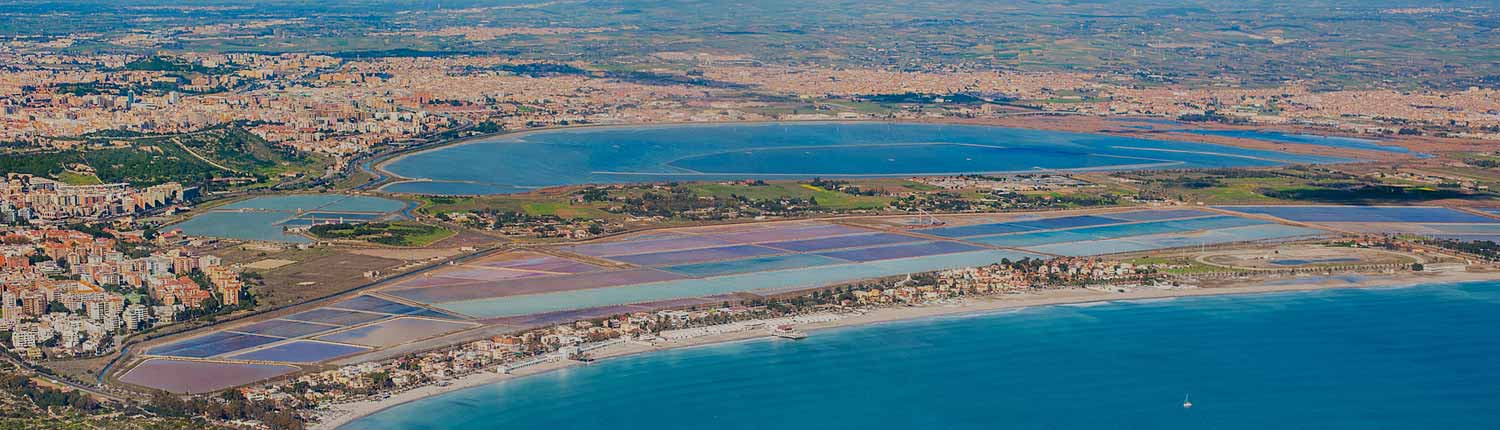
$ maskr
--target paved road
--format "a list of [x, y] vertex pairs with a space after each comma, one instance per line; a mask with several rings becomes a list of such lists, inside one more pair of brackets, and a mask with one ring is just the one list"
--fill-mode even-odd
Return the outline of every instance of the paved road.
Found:
[[55, 377], [36, 371], [35, 366], [17, 359], [8, 354], [0, 354], [6, 361], [31, 374], [35, 377], [39, 377], [57, 385], [65, 386], [86, 392], [98, 397], [104, 398], [118, 402], [126, 402], [126, 398], [107, 392], [101, 391], [96, 387], [82, 384], [68, 380]]

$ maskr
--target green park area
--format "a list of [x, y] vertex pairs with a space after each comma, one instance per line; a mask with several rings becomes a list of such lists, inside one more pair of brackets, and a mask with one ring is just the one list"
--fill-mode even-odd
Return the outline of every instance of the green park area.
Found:
[[308, 230], [311, 235], [320, 239], [360, 241], [384, 245], [411, 247], [419, 247], [426, 246], [454, 235], [453, 231], [439, 226], [402, 222], [389, 223], [383, 222], [374, 223], [352, 223], [326, 224], [314, 226]]

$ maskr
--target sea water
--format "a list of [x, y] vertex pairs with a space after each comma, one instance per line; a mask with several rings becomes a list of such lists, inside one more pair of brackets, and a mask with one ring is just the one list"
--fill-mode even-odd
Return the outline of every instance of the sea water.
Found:
[[[882, 429], [1484, 429], [1500, 427], [1500, 333], [1500, 283], [1489, 282], [1371, 290], [1347, 290], [1188, 298], [1167, 301], [1119, 302], [1087, 307], [1051, 306], [973, 316], [935, 318], [814, 332], [804, 341], [769, 339], [649, 353], [454, 392], [394, 407], [343, 426], [360, 430], [479, 429]], [[1189, 393], [1194, 407], [1180, 405]]]

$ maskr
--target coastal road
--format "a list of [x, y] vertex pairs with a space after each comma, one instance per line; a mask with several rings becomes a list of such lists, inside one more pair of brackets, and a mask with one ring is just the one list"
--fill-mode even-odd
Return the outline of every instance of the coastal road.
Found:
[[86, 385], [66, 379], [54, 377], [45, 373], [37, 371], [35, 367], [24, 361], [16, 358], [7, 351], [0, 355], [6, 361], [14, 365], [23, 372], [30, 373], [33, 378], [41, 378], [54, 385], [63, 386], [88, 393], [93, 396], [106, 399], [117, 402], [126, 403], [127, 399], [114, 394], [102, 391], [95, 387]]

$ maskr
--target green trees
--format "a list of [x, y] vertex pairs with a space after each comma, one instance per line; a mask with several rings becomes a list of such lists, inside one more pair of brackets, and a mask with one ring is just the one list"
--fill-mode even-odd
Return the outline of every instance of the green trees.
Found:
[[29, 399], [35, 406], [45, 409], [56, 407], [68, 407], [88, 412], [99, 409], [100, 404], [87, 395], [76, 391], [69, 392], [38, 386], [28, 377], [20, 374], [10, 373], [0, 373], [0, 389]]
[[47, 303], [46, 313], [66, 313], [71, 312], [61, 301], [54, 300]]
[[[0, 172], [24, 173], [45, 177], [57, 177], [73, 165], [88, 166], [100, 180], [108, 183], [129, 182], [140, 187], [169, 182], [200, 184], [217, 177], [252, 176], [260, 180], [285, 170], [315, 170], [327, 160], [297, 152], [292, 148], [273, 145], [237, 125], [222, 125], [190, 133], [171, 135], [146, 135], [118, 130], [93, 133], [82, 137], [87, 142], [78, 149], [27, 152], [23, 154], [0, 156]], [[116, 147], [109, 144], [119, 138], [130, 139], [128, 147]]]
[[1500, 260], [1500, 243], [1488, 240], [1484, 240], [1466, 241], [1453, 239], [1432, 238], [1423, 240], [1424, 243], [1435, 246], [1467, 253], [1489, 260]]
[[204, 397], [185, 398], [162, 391], [154, 392], [146, 406], [147, 410], [163, 416], [192, 418], [198, 417], [222, 420], [258, 420], [277, 430], [301, 430], [305, 427], [301, 419], [292, 411], [279, 409], [268, 403], [248, 400], [236, 390], [229, 390], [220, 394], [218, 398]]
[[316, 237], [328, 239], [353, 240], [361, 240], [373, 243], [396, 246], [421, 246], [451, 234], [451, 231], [441, 227], [422, 224], [374, 222], [370, 223], [345, 223], [316, 225], [309, 228], [309, 232]]

